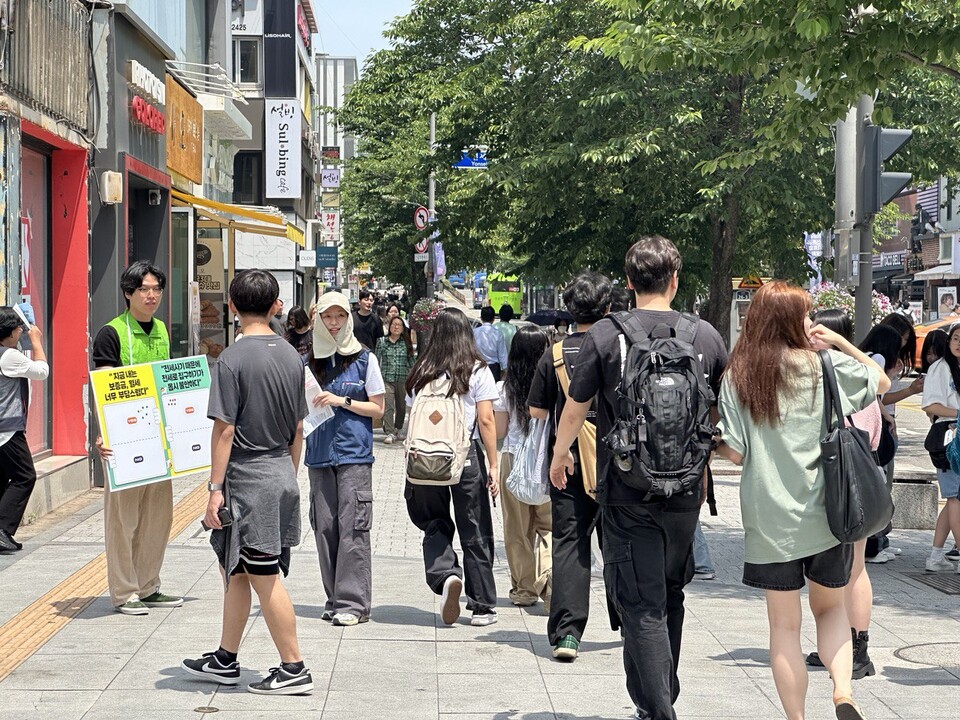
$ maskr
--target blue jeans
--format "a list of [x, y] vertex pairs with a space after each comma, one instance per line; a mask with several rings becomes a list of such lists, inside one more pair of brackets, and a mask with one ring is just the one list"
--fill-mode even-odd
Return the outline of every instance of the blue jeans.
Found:
[[693, 551], [695, 568], [695, 572], [715, 573], [710, 554], [709, 548], [704, 534], [702, 530], [699, 520], [696, 525], [694, 536]]

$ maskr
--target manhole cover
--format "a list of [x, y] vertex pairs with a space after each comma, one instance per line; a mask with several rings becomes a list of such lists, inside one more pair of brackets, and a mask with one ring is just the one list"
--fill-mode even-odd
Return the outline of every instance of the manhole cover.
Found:
[[960, 595], [960, 574], [954, 573], [904, 573], [905, 576], [931, 587], [943, 593], [950, 595]]
[[907, 646], [897, 650], [893, 653], [898, 658], [910, 663], [944, 667], [960, 667], [960, 642], [944, 642], [942, 643], [932, 643]]
[[204, 714], [215, 713], [219, 711], [219, 709], [215, 707], [209, 706], [201, 706], [196, 708], [195, 708], [194, 712]]

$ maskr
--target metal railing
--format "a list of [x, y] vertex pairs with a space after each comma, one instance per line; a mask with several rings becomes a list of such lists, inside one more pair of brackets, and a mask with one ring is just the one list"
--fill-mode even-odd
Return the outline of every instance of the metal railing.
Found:
[[82, 132], [88, 129], [88, 99], [92, 53], [89, 44], [89, 13], [79, 0], [0, 0], [6, 6], [0, 34], [0, 85], [10, 94], [34, 108], [66, 121]]

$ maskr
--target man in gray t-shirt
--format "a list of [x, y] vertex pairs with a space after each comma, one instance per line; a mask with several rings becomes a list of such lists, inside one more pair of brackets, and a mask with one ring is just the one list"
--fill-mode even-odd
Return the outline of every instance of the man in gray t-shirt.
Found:
[[246, 336], [223, 352], [213, 367], [208, 416], [235, 426], [233, 447], [246, 451], [269, 451], [289, 448], [293, 443], [298, 422], [308, 414], [304, 388], [304, 370], [301, 358], [291, 345], [276, 335]]

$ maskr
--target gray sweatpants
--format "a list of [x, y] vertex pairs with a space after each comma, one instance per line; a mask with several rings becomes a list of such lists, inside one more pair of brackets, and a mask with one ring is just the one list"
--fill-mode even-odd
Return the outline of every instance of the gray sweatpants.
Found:
[[319, 468], [309, 468], [310, 492], [310, 522], [315, 534], [322, 580], [326, 597], [325, 609], [336, 613], [347, 612], [364, 619], [370, 617], [372, 589], [370, 533], [373, 515], [372, 466], [366, 464]]

